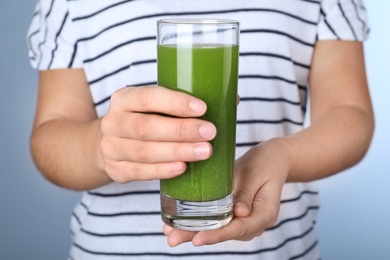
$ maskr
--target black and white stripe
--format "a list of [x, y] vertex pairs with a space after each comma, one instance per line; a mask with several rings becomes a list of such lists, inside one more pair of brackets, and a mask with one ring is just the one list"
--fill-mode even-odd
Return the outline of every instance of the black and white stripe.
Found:
[[[292, 0], [287, 2], [283, 0], [262, 1], [210, 0], [103, 0], [99, 1], [77, 0], [38, 0], [27, 39], [32, 66], [41, 70], [63, 68], [84, 68], [98, 116], [103, 116], [107, 111], [112, 93], [122, 87], [137, 87], [157, 84], [156, 61], [156, 20], [161, 18], [188, 17], [238, 19], [241, 23], [239, 87], [240, 103], [238, 108], [236, 153], [239, 157], [254, 146], [273, 137], [290, 135], [303, 129], [308, 91], [307, 87], [314, 47], [317, 40], [331, 39], [340, 40], [364, 40], [369, 30], [364, 6], [361, 0]], [[81, 201], [75, 208], [71, 217], [71, 231], [73, 244], [68, 259], [168, 259], [173, 258], [210, 259], [320, 259], [315, 229], [315, 220], [319, 207], [318, 194], [313, 183], [287, 183], [283, 190], [279, 216], [275, 225], [265, 231], [263, 235], [250, 242], [229, 241], [218, 245], [196, 248], [188, 244], [173, 249], [168, 247], [161, 228], [158, 181], [112, 184], [84, 193]]]
[[[132, 240], [146, 240], [151, 239], [164, 240], [163, 232], [133, 232], [131, 226], [126, 229], [126, 226], [118, 232], [109, 232], [90, 230], [87, 224], [85, 228], [80, 220], [82, 218], [74, 213], [73, 217], [80, 227], [78, 236], [86, 238], [89, 240], [102, 240], [107, 242], [106, 238], [114, 241], [118, 239], [126, 240], [130, 245]], [[294, 211], [289, 209], [297, 202], [301, 200], [310, 200], [310, 196], [317, 196], [317, 191], [303, 190], [295, 197], [285, 199], [281, 201], [281, 205], [287, 205], [286, 210], [291, 211], [285, 219], [280, 219], [274, 227], [270, 228], [266, 231], [266, 235], [272, 235], [273, 232], [279, 232], [289, 228], [294, 222], [301, 221], [309, 223], [318, 209], [318, 204], [310, 206], [300, 212], [293, 213]], [[110, 215], [94, 212], [88, 209], [87, 205], [81, 202], [79, 207], [87, 212], [88, 218], [93, 218], [102, 223], [106, 221], [108, 216], [114, 218], [114, 221], [129, 223], [133, 223], [142, 219], [147, 219], [151, 215], [155, 215], [159, 217], [160, 212], [141, 212], [137, 211], [127, 212], [118, 212]], [[298, 236], [288, 238], [276, 246], [269, 245], [269, 248], [264, 249], [241, 252], [234, 251], [224, 252], [212, 252], [208, 251], [207, 254], [220, 255], [256, 255], [268, 252], [276, 251], [284, 245], [293, 241], [301, 238], [308, 233], [305, 232]], [[120, 197], [124, 200], [129, 199], [131, 200], [133, 196], [142, 196], [137, 198], [140, 199], [143, 195], [158, 196], [158, 190], [153, 190], [149, 191], [138, 191], [123, 193], [103, 193], [89, 192], [89, 195], [94, 196], [108, 198], [107, 204], [112, 197]], [[75, 245], [88, 253], [102, 255], [116, 255], [122, 253], [114, 252], [104, 252], [97, 250], [87, 249], [77, 244]], [[182, 253], [175, 256], [201, 255], [206, 253], [204, 251], [200, 253]], [[150, 253], [132, 253], [129, 255], [150, 255]], [[153, 256], [167, 253], [153, 252]], [[313, 226], [308, 224], [310, 233]], [[94, 221], [89, 219], [89, 222]]]
[[[89, 254], [95, 256], [117, 256], [140, 257], [155, 257], [162, 256], [175, 258], [180, 257], [188, 257], [213, 256], [213, 259], [226, 259], [227, 256], [235, 256], [240, 258], [238, 259], [248, 259], [245, 257], [250, 256], [263, 257], [263, 255], [273, 255], [269, 253], [277, 251], [285, 246], [285, 245], [295, 243], [293, 242], [297, 240], [301, 240], [311, 235], [314, 229], [314, 224], [299, 235], [293, 236], [287, 238], [279, 244], [274, 246], [256, 250], [250, 251], [220, 251], [216, 252], [210, 251], [202, 252], [180, 253], [154, 252], [111, 252], [95, 251], [82, 246], [74, 242], [73, 245], [84, 253]], [[301, 259], [305, 256], [309, 254], [314, 248], [318, 246], [318, 241], [316, 240], [301, 252], [286, 259]], [[306, 258], [309, 259], [314, 259], [312, 258]]]
[[[43, 45], [44, 45], [47, 39], [48, 33], [48, 28], [46, 27], [45, 29], [44, 36], [43, 40], [39, 43], [38, 47], [38, 51], [41, 50], [42, 46]], [[51, 3], [49, 8], [44, 18], [46, 23], [47, 23], [47, 20], [50, 15], [54, 5], [54, 1], [56, 0], [51, 0]], [[42, 56], [40, 56], [40, 59], [38, 61], [38, 67], [39, 67], [42, 61]]]
[[[325, 28], [334, 35], [334, 38], [340, 40], [353, 40], [357, 41], [366, 39], [369, 32], [369, 29], [367, 24], [366, 11], [361, 0], [333, 0], [328, 3], [325, 1], [321, 8], [321, 19], [323, 24], [323, 28]], [[324, 37], [329, 37], [325, 30], [324, 32]], [[322, 36], [320, 35], [319, 39], [322, 39]]]

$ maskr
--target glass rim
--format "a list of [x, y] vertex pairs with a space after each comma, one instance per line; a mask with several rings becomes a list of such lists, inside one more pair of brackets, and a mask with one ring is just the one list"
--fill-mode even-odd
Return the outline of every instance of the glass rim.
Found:
[[157, 20], [158, 25], [159, 24], [201, 24], [220, 25], [239, 25], [240, 23], [238, 20], [226, 19], [203, 18], [176, 18], [174, 19], [161, 19]]

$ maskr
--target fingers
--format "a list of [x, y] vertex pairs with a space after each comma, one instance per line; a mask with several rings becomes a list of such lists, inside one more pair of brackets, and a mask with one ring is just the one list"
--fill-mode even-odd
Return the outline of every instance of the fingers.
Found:
[[241, 189], [237, 189], [237, 191], [235, 191], [234, 200], [234, 206], [233, 208], [235, 216], [240, 217], [247, 217], [251, 212], [253, 198], [256, 191], [252, 188], [243, 186]]
[[255, 194], [249, 216], [245, 217], [239, 217], [235, 216], [232, 221], [228, 225], [216, 230], [203, 231], [196, 233], [178, 230], [168, 227], [164, 227], [164, 234], [168, 236], [168, 242], [170, 246], [176, 246], [182, 243], [192, 240], [193, 245], [196, 246], [210, 245], [230, 240], [235, 240], [248, 241], [260, 235], [268, 228], [275, 224], [277, 219], [279, 209], [281, 189], [278, 181], [270, 180], [262, 186], [262, 188]]
[[[278, 146], [273, 146], [271, 141], [262, 145], [258, 145], [251, 149], [239, 159], [235, 162], [235, 180], [234, 184], [235, 190], [234, 199], [235, 203], [234, 210], [234, 219], [227, 225], [219, 229], [199, 232], [193, 237], [192, 242], [195, 246], [210, 245], [229, 240], [236, 240], [247, 241], [259, 236], [268, 228], [272, 226], [276, 223], [279, 211], [282, 189], [287, 177], [289, 170], [288, 164], [284, 163]], [[177, 231], [167, 231], [168, 239], [173, 239], [175, 245], [180, 241], [184, 242], [188, 240], [189, 236]]]
[[251, 164], [247, 161], [254, 159], [252, 158], [246, 158], [251, 154], [249, 153], [244, 157], [240, 158], [235, 165], [235, 171], [234, 188], [235, 186], [234, 195], [234, 215], [238, 217], [247, 217], [251, 213], [252, 207], [252, 203], [256, 194], [261, 187], [262, 181], [259, 176], [261, 176], [261, 173], [258, 173], [258, 169], [248, 169]]
[[164, 235], [168, 236], [174, 229], [174, 228], [165, 224], [163, 226], [163, 231]]
[[[114, 138], [115, 141], [102, 141], [101, 146], [104, 159], [105, 171], [114, 181], [123, 183], [131, 181], [161, 179], [167, 179], [175, 177], [184, 172], [186, 168], [185, 162], [204, 160], [210, 157], [212, 153], [212, 148], [210, 144], [206, 142], [202, 143], [165, 143], [145, 142], [133, 140], [125, 140], [118, 138]], [[110, 147], [105, 149], [105, 146]], [[131, 145], [126, 144], [131, 143]]]
[[235, 217], [230, 224], [220, 229], [200, 232], [196, 234], [192, 241], [194, 245], [198, 246], [215, 244], [221, 242], [229, 240], [236, 240], [247, 241], [259, 236], [268, 228], [275, 224], [278, 215], [280, 200], [280, 185], [275, 182], [271, 181], [262, 186], [263, 188], [259, 190], [254, 199], [251, 214], [247, 217], [243, 218]]
[[170, 162], [166, 163], [150, 164], [125, 161], [118, 162], [107, 162], [105, 165], [105, 171], [113, 181], [120, 183], [126, 183], [132, 181], [144, 181], [160, 179], [168, 179], [173, 178], [185, 172], [186, 168], [186, 164], [183, 162]]
[[169, 141], [184, 141], [188, 142], [201, 141], [208, 141], [214, 139], [216, 135], [216, 129], [214, 125], [206, 121], [197, 119], [191, 119], [175, 118], [153, 114], [131, 113], [121, 113], [119, 114], [108, 114], [102, 121], [102, 128], [104, 132], [109, 132], [114, 135], [126, 138], [130, 138], [140, 140]]
[[279, 164], [278, 158], [271, 154], [268, 149], [265, 149], [261, 146], [255, 146], [244, 155], [237, 160], [235, 164], [234, 193], [234, 215], [238, 217], [245, 217], [249, 215], [252, 210], [253, 202], [258, 191], [262, 189], [265, 184], [270, 180], [276, 179], [280, 182], [280, 186], [277, 190], [281, 192], [281, 188], [286, 180], [281, 173], [282, 170], [275, 166]]
[[105, 137], [101, 143], [103, 154], [106, 160], [121, 161], [130, 161], [142, 163], [154, 163], [180, 161], [190, 162], [208, 159], [212, 153], [212, 147], [210, 143], [206, 142], [187, 143], [169, 142], [155, 142], [151, 141], [147, 142], [114, 137]]
[[157, 112], [180, 117], [197, 117], [203, 115], [206, 111], [207, 107], [204, 102], [194, 97], [184, 93], [173, 91], [163, 87], [155, 86], [150, 86], [148, 87], [130, 87], [124, 88], [114, 93], [111, 98], [111, 102], [115, 104], [114, 109], [118, 109], [123, 111], [142, 112]]
[[[172, 178], [177, 176], [186, 170], [186, 166], [185, 162], [204, 160], [210, 157], [212, 153], [212, 147], [209, 142], [195, 143], [178, 143], [146, 142], [141, 141], [107, 137], [102, 140], [101, 145], [101, 149], [104, 159], [105, 171], [114, 181], [123, 183], [131, 181], [142, 180], [165, 179]], [[106, 139], [111, 139], [106, 141]]]
[[212, 153], [212, 147], [208, 142], [216, 137], [216, 128], [212, 123], [195, 118], [204, 114], [207, 108], [204, 102], [190, 95], [156, 86], [151, 87], [131, 87], [120, 89], [112, 95], [108, 113], [101, 119], [101, 126], [102, 136], [100, 142], [100, 149], [105, 171], [114, 181], [123, 182], [138, 180], [165, 179], [174, 177], [184, 172], [186, 167], [184, 162], [191, 162], [208, 159]]
[[168, 235], [167, 243], [168, 241], [169, 246], [174, 247], [186, 242], [190, 242], [196, 234], [197, 232], [186, 231], [180, 230], [175, 229], [167, 225], [164, 225], [163, 230], [164, 233], [167, 237]]

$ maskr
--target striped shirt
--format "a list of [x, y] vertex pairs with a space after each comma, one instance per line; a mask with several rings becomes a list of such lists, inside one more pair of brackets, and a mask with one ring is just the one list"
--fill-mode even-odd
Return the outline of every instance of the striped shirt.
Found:
[[[32, 21], [28, 35], [29, 57], [33, 67], [40, 70], [63, 68], [84, 68], [98, 116], [104, 116], [107, 111], [112, 93], [118, 89], [127, 86], [156, 85], [156, 20], [161, 18], [190, 17], [235, 19], [241, 22], [239, 90], [241, 101], [238, 111], [236, 155], [240, 156], [253, 146], [270, 138], [290, 135], [303, 129], [307, 102], [308, 79], [315, 42], [321, 40], [344, 40], [361, 41], [367, 38], [368, 30], [365, 9], [361, 0], [249, 0], [245, 1], [231, 0], [98, 0], [39, 0]], [[320, 259], [318, 243], [315, 230], [316, 215], [319, 208], [318, 193], [314, 183], [287, 183], [283, 189], [280, 212], [276, 224], [259, 237], [249, 242], [230, 241], [211, 246], [196, 248], [189, 243], [173, 248], [169, 247], [162, 232], [162, 222], [160, 218], [159, 191], [158, 181], [123, 183], [114, 183], [84, 193], [80, 202], [74, 209], [71, 220], [72, 245], [68, 259], [168, 259], [172, 258], [205, 259]]]

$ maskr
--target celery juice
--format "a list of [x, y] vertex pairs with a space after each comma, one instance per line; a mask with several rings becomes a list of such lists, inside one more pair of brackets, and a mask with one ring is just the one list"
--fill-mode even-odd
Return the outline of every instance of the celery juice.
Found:
[[225, 197], [232, 193], [233, 169], [235, 157], [236, 115], [238, 68], [238, 46], [213, 45], [191, 46], [158, 46], [158, 84], [165, 87], [190, 94], [203, 100], [208, 106], [207, 113], [201, 118], [213, 123], [217, 129], [217, 134], [215, 139], [211, 141], [213, 148], [213, 156], [207, 160], [187, 163], [187, 171], [180, 176], [167, 180], [161, 180], [161, 193], [178, 200], [199, 202], [217, 200]]

